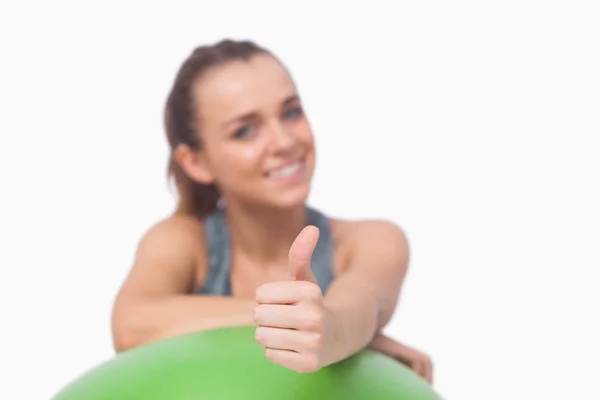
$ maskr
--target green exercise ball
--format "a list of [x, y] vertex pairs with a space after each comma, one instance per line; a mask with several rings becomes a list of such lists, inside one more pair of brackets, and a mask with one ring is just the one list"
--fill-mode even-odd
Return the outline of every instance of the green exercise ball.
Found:
[[396, 400], [441, 400], [427, 383], [402, 364], [377, 352], [365, 350], [343, 361], [309, 374], [297, 373], [274, 363], [264, 357], [264, 348], [255, 341], [253, 325], [244, 327], [224, 328], [183, 335], [148, 344], [119, 354], [112, 359], [91, 370], [64, 388], [53, 400], [198, 400], [202, 399], [219, 400], [306, 400]]

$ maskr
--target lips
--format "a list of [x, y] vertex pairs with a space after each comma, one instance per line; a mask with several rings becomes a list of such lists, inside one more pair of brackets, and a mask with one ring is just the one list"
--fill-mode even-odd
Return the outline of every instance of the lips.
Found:
[[284, 166], [272, 170], [267, 173], [267, 178], [275, 180], [284, 180], [292, 178], [299, 175], [304, 171], [305, 165], [305, 160], [299, 160], [292, 163], [288, 163]]
[[301, 170], [302, 166], [302, 162], [297, 162], [288, 166], [269, 172], [267, 177], [276, 179], [285, 178], [289, 177], [297, 173]]

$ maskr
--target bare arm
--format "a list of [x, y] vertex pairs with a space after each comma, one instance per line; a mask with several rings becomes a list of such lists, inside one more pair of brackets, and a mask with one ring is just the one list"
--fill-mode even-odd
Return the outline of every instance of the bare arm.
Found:
[[142, 344], [190, 332], [228, 326], [253, 324], [253, 313], [256, 303], [254, 299], [238, 299], [231, 297], [203, 296], [189, 294], [196, 278], [196, 268], [204, 262], [205, 254], [202, 229], [199, 223], [191, 218], [180, 216], [174, 216], [158, 224], [145, 234], [138, 247], [133, 267], [117, 296], [114, 306], [112, 318], [112, 328], [114, 345], [117, 352], [124, 351]]
[[340, 330], [339, 337], [343, 338], [344, 346], [340, 347], [336, 360], [341, 360], [368, 346], [375, 336], [390, 320], [395, 310], [403, 281], [408, 267], [409, 255], [408, 243], [404, 234], [398, 227], [390, 223], [378, 221], [360, 222], [349, 236], [348, 241], [352, 251], [347, 270], [333, 282], [324, 299], [326, 307], [330, 310]]

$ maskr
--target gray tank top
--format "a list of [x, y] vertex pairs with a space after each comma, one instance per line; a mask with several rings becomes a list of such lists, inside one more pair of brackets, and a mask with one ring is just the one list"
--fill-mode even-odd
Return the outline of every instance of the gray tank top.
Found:
[[[221, 209], [207, 216], [204, 221], [204, 225], [208, 258], [208, 272], [203, 287], [199, 290], [199, 294], [227, 296], [232, 294], [230, 275], [231, 249], [225, 213]], [[323, 293], [325, 293], [334, 278], [333, 269], [333, 242], [329, 220], [325, 215], [307, 206], [308, 223], [317, 227], [320, 231], [319, 240], [313, 253], [311, 267]]]

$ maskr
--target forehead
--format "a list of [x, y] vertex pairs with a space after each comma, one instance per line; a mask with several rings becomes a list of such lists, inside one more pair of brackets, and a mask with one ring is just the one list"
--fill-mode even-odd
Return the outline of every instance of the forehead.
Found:
[[255, 112], [264, 109], [277, 107], [287, 98], [296, 92], [295, 85], [286, 69], [275, 59], [268, 55], [257, 55], [246, 61], [234, 61], [213, 69], [194, 84], [194, 97], [201, 110], [203, 122], [216, 122], [250, 112]]

